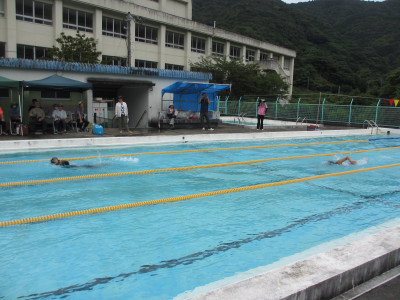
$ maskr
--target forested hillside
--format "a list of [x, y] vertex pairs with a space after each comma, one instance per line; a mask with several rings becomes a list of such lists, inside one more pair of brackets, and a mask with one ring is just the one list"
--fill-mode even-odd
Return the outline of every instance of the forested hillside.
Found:
[[220, 28], [238, 33], [296, 50], [297, 56], [295, 63], [294, 85], [316, 91], [338, 92], [339, 88], [342, 93], [361, 93], [370, 95], [391, 97], [394, 90], [386, 87], [388, 74], [400, 67], [400, 0], [387, 0], [383, 2], [369, 2], [357, 0], [317, 0], [295, 4], [287, 4], [279, 0], [193, 0], [193, 20], [212, 25], [216, 20], [216, 26]]

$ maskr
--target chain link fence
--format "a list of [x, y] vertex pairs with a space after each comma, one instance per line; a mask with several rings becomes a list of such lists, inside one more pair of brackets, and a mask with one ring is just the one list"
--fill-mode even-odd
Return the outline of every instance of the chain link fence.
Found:
[[[332, 97], [327, 101], [327, 98], [316, 100], [317, 104], [302, 103], [302, 99], [288, 101], [280, 98], [263, 97], [268, 105], [268, 110], [265, 118], [294, 121], [304, 121], [318, 123], [345, 125], [363, 126], [366, 120], [373, 121], [380, 127], [400, 127], [400, 104], [397, 108], [397, 102], [393, 103], [393, 101], [389, 102], [392, 99], [375, 99], [374, 103], [369, 99], [364, 101], [346, 96], [350, 104], [330, 104]], [[218, 111], [222, 115], [257, 117], [257, 106], [261, 97], [251, 99], [249, 98], [229, 99], [229, 96], [224, 98], [217, 98], [218, 102]], [[342, 98], [340, 102], [342, 103], [347, 101]], [[362, 105], [363, 103], [370, 105]]]

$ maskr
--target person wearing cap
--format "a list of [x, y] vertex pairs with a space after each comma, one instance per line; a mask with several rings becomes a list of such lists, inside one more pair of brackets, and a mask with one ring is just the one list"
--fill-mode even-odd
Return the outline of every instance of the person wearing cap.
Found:
[[52, 157], [50, 161], [52, 163], [50, 164], [58, 165], [66, 167], [69, 167], [70, 166], [69, 162], [65, 160], [61, 160], [56, 157]]
[[29, 120], [29, 128], [31, 132], [35, 132], [36, 131], [36, 127], [37, 125], [41, 126], [42, 130], [42, 132], [44, 135], [47, 129], [47, 123], [45, 119], [45, 113], [43, 109], [42, 110], [41, 105], [39, 101], [35, 101], [35, 107], [30, 110], [29, 115], [30, 119]]
[[205, 118], [207, 122], [207, 126], [210, 131], [214, 130], [215, 129], [211, 128], [210, 121], [208, 114], [208, 105], [210, 105], [211, 104], [209, 99], [206, 93], [202, 93], [202, 97], [197, 102], [201, 104], [200, 113], [200, 118], [202, 130], [206, 130], [205, 129], [203, 121], [203, 118]]
[[126, 127], [127, 132], [130, 133], [132, 132], [130, 131], [127, 123], [128, 113], [128, 109], [127, 104], [123, 101], [123, 97], [122, 96], [118, 96], [117, 99], [118, 102], [116, 103], [115, 110], [115, 118], [118, 119], [118, 124], [120, 132], [121, 134], [122, 132], [122, 126]]
[[265, 102], [265, 99], [260, 99], [260, 101], [258, 105], [257, 112], [257, 130], [263, 130], [263, 123], [266, 111], [268, 110], [268, 106]]
[[78, 107], [76, 111], [76, 116], [77, 126], [79, 127], [79, 131], [82, 132], [84, 132], [89, 123], [87, 119], [87, 115], [84, 110], [84, 105], [82, 101], [81, 100], [78, 104]]
[[65, 134], [66, 132], [66, 123], [67, 115], [65, 111], [63, 109], [63, 105], [61, 104], [53, 111], [52, 116], [54, 124], [54, 134], [57, 134], [61, 123], [62, 126], [62, 129]]

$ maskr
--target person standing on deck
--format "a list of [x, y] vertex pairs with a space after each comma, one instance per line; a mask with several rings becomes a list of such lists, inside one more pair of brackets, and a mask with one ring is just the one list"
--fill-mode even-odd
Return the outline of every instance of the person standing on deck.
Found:
[[131, 133], [131, 131], [130, 131], [127, 123], [128, 113], [128, 109], [127, 104], [123, 101], [123, 97], [122, 96], [118, 96], [117, 100], [118, 100], [115, 107], [115, 118], [118, 119], [118, 124], [120, 132], [121, 134], [122, 132], [122, 126], [126, 127], [128, 133]]
[[263, 123], [266, 111], [268, 110], [268, 107], [266, 103], [265, 104], [265, 99], [261, 99], [261, 100], [259, 103], [257, 111], [257, 130], [263, 130]]
[[211, 104], [209, 99], [206, 93], [202, 93], [202, 97], [198, 101], [198, 103], [201, 103], [200, 116], [200, 118], [202, 130], [206, 130], [205, 129], [203, 121], [203, 118], [205, 118], [207, 122], [207, 129], [211, 131], [214, 130], [210, 125], [210, 120], [208, 114], [208, 105]]

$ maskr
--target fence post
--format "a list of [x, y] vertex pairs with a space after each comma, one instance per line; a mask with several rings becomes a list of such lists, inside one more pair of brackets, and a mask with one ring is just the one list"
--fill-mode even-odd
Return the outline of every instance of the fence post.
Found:
[[324, 97], [322, 105], [321, 118], [321, 123], [325, 122], [324, 121], [324, 108], [325, 100], [326, 100]]
[[216, 96], [217, 103], [216, 110], [218, 112], [220, 112], [220, 96]]
[[378, 124], [377, 122], [378, 116], [378, 108], [380, 104], [381, 100], [380, 98], [377, 104], [376, 111], [375, 119], [375, 123]]
[[229, 96], [226, 96], [225, 99], [225, 115], [229, 114], [228, 113], [228, 108], [227, 110], [228, 106], [228, 102]]
[[255, 108], [256, 112], [255, 115], [257, 118], [258, 114], [258, 107], [259, 99], [261, 98], [257, 97], [256, 104], [256, 110]]
[[277, 97], [276, 103], [275, 107], [276, 105], [275, 118], [276, 119], [278, 119], [278, 105], [279, 97]]
[[241, 101], [242, 97], [240, 97], [238, 103], [238, 116], [240, 116], [240, 111]]
[[298, 121], [299, 117], [299, 110], [301, 98], [299, 98], [297, 108], [297, 116], [296, 118]]
[[352, 106], [354, 98], [353, 100], [353, 97], [350, 104], [349, 115], [349, 119], [348, 123], [350, 126], [351, 122], [351, 118]]

